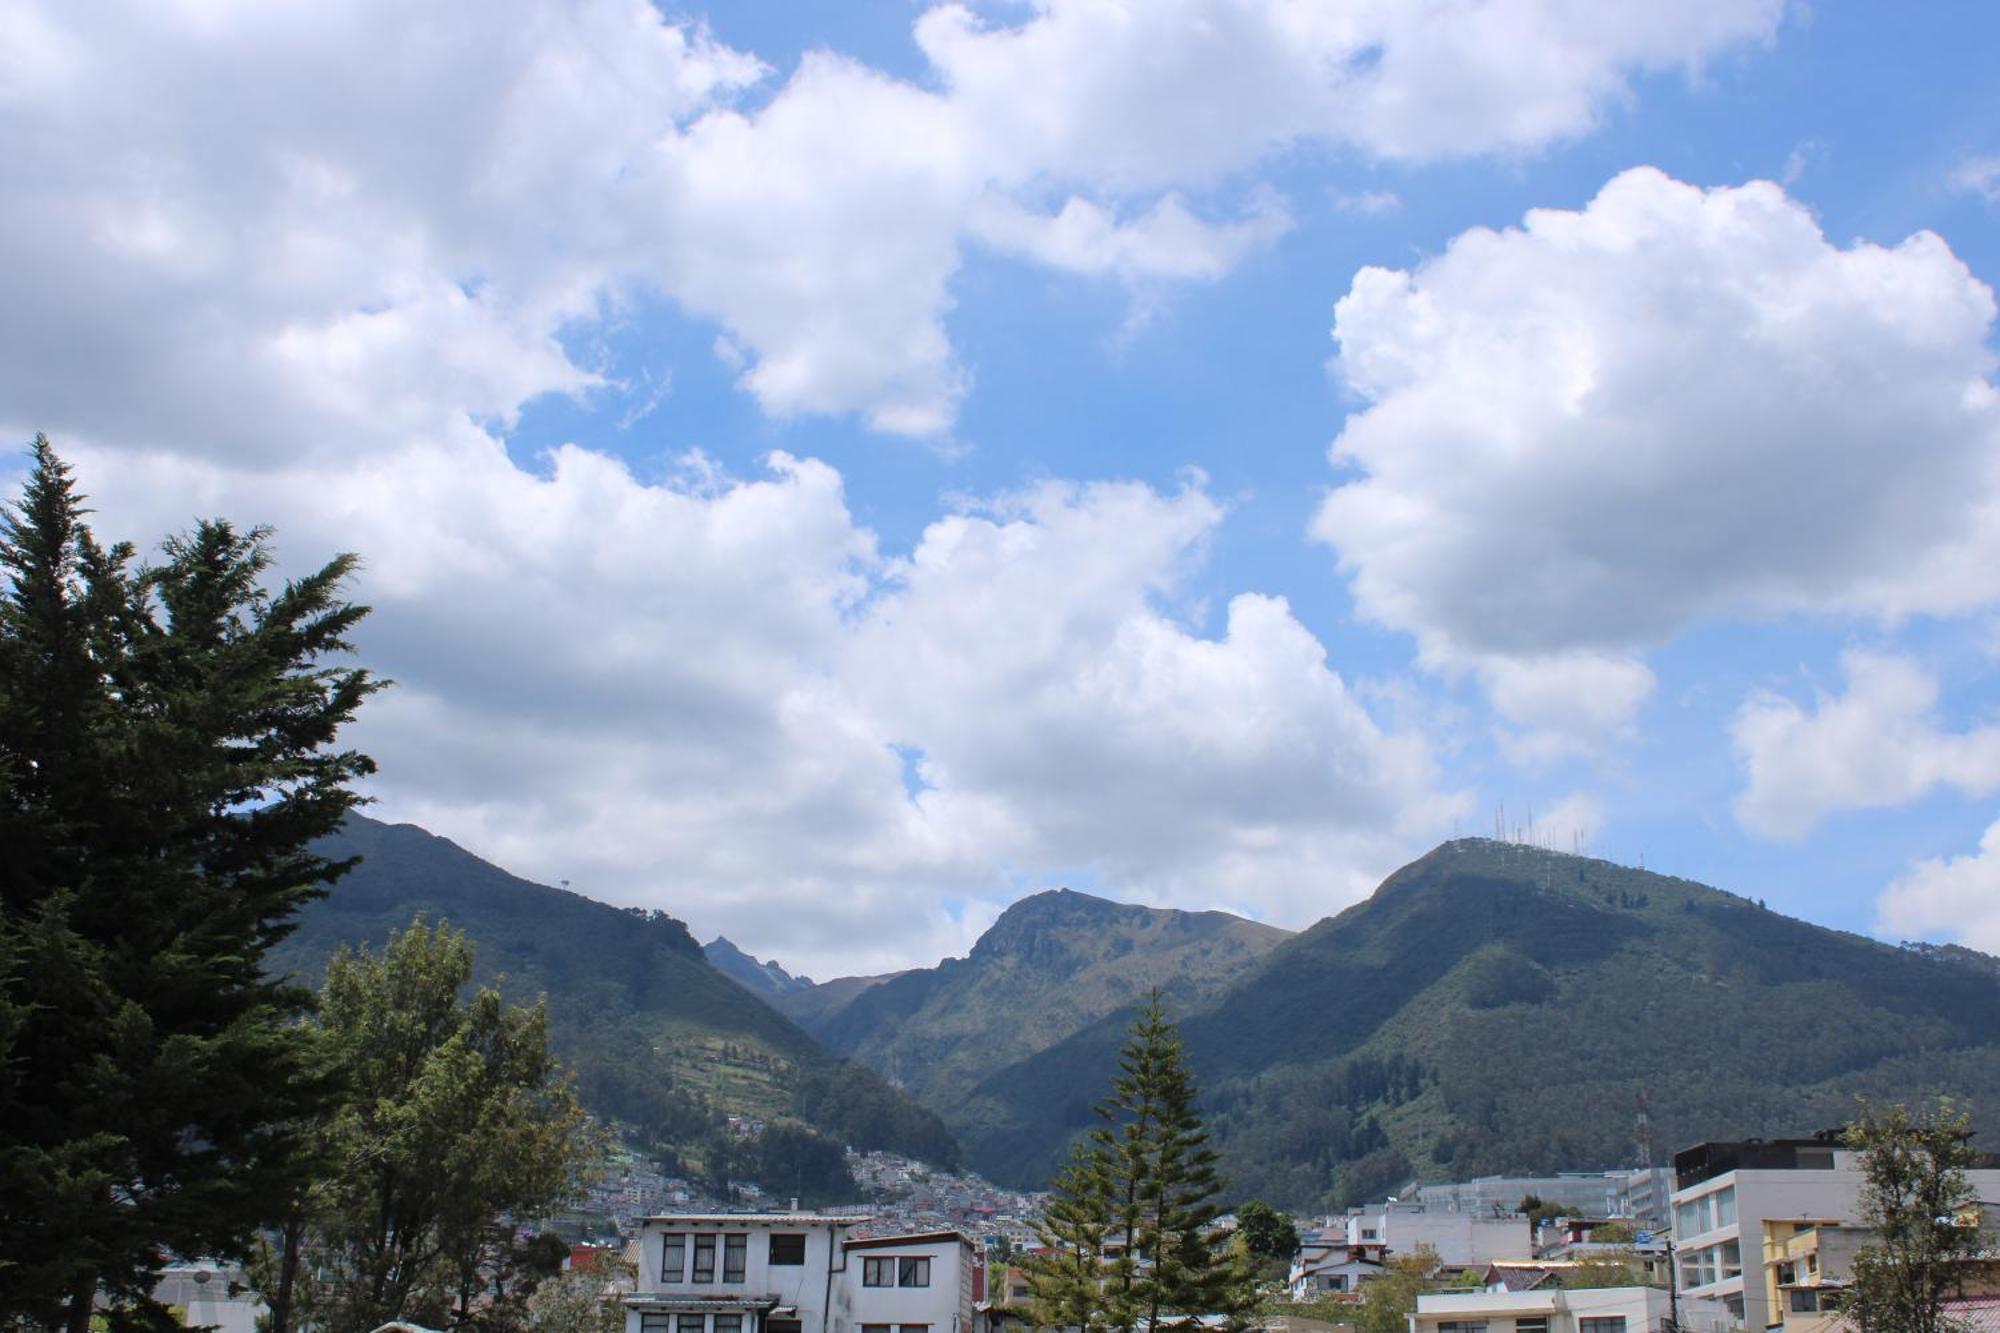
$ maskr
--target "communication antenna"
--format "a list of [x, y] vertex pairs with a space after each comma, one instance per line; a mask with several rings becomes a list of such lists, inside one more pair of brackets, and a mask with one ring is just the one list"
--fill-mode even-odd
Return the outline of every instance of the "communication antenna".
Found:
[[1641, 1090], [1635, 1097], [1635, 1120], [1634, 1135], [1640, 1169], [1650, 1169], [1653, 1164], [1653, 1152], [1652, 1135], [1644, 1092]]

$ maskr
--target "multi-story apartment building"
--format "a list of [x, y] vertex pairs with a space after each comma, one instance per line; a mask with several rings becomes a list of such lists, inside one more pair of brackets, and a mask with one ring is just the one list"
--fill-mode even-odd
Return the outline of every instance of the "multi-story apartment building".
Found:
[[[1830, 1134], [1813, 1138], [1704, 1143], [1676, 1154], [1673, 1229], [1679, 1291], [1725, 1302], [1745, 1329], [1761, 1330], [1780, 1322], [1783, 1312], [1774, 1308], [1775, 1287], [1766, 1281], [1764, 1261], [1767, 1233], [1783, 1244], [1799, 1223], [1858, 1223], [1862, 1175], [1859, 1156]], [[1991, 1162], [1966, 1173], [1978, 1198], [2000, 1198], [2000, 1168]]]
[[626, 1333], [972, 1333], [975, 1248], [969, 1239], [955, 1231], [851, 1240], [845, 1234], [863, 1218], [794, 1213], [671, 1215], [647, 1218], [640, 1229], [638, 1289], [626, 1299]]

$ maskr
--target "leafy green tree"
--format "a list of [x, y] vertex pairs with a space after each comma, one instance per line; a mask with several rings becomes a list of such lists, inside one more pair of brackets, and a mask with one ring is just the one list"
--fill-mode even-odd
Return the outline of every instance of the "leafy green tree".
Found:
[[1977, 1196], [1965, 1173], [1979, 1158], [1971, 1143], [1971, 1115], [1943, 1097], [1934, 1108], [1915, 1113], [1902, 1104], [1879, 1110], [1863, 1102], [1859, 1117], [1845, 1131], [1846, 1146], [1859, 1152], [1864, 1180], [1860, 1198], [1861, 1222], [1876, 1232], [1877, 1239], [1856, 1253], [1845, 1305], [1846, 1319], [1864, 1333], [1936, 1333], [1956, 1326], [1943, 1312], [1944, 1303], [1960, 1292], [1964, 1262], [1984, 1249]]
[[1436, 1252], [1428, 1247], [1422, 1247], [1410, 1253], [1392, 1258], [1382, 1274], [1364, 1282], [1361, 1288], [1363, 1299], [1354, 1316], [1356, 1333], [1407, 1333], [1409, 1315], [1415, 1311], [1418, 1295], [1436, 1288], [1440, 1261]]
[[1254, 1257], [1262, 1259], [1289, 1260], [1299, 1247], [1299, 1235], [1295, 1224], [1290, 1216], [1279, 1212], [1263, 1201], [1253, 1199], [1241, 1204], [1236, 1211], [1238, 1233], [1243, 1239], [1247, 1251]]
[[1234, 1324], [1255, 1308], [1252, 1277], [1222, 1236], [1212, 1230], [1222, 1185], [1196, 1103], [1196, 1089], [1178, 1033], [1154, 990], [1132, 1026], [1109, 1097], [1096, 1108], [1101, 1122], [1080, 1145], [1057, 1183], [1057, 1194], [1042, 1239], [1057, 1252], [1053, 1261], [1030, 1270], [1036, 1311], [1077, 1315], [1062, 1321], [1088, 1329], [1194, 1328], [1202, 1315], [1223, 1315]]
[[546, 1009], [507, 1005], [491, 987], [460, 999], [472, 976], [473, 950], [465, 936], [442, 923], [429, 929], [420, 921], [392, 936], [382, 955], [343, 953], [330, 963], [321, 1002], [321, 1023], [336, 1053], [347, 1096], [322, 1130], [323, 1153], [335, 1168], [315, 1185], [304, 1212], [305, 1269], [320, 1275], [301, 1292], [301, 1311], [316, 1327], [334, 1333], [369, 1329], [399, 1317], [434, 1326], [480, 1322], [506, 1325], [533, 1290], [534, 1266], [513, 1248], [511, 1219], [540, 1216], [573, 1199], [600, 1146], [569, 1085], [560, 1079], [548, 1053]]
[[631, 1266], [601, 1258], [597, 1269], [572, 1270], [540, 1286], [528, 1304], [527, 1333], [623, 1333], [626, 1312], [618, 1300], [619, 1278], [631, 1278]]
[[0, 1252], [9, 1263], [0, 1290], [0, 1319], [85, 1331], [100, 1290], [109, 1298], [112, 1325], [156, 1323], [163, 1315], [148, 1295], [168, 1254], [241, 1256], [296, 1174], [300, 1127], [326, 1097], [295, 1025], [311, 996], [265, 976], [265, 954], [291, 930], [295, 912], [345, 869], [311, 850], [357, 803], [350, 784], [373, 769], [366, 756], [336, 747], [337, 734], [379, 684], [362, 669], [327, 664], [350, 650], [346, 635], [366, 612], [340, 598], [355, 560], [344, 555], [303, 579], [272, 589], [268, 532], [212, 520], [165, 544], [160, 564], [138, 567], [131, 544], [99, 545], [70, 471], [41, 436], [20, 504], [0, 511], [0, 1045]]

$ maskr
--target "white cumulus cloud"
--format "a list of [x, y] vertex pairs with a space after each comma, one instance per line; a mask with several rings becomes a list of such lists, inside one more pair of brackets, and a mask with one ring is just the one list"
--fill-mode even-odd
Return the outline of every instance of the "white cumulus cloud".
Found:
[[[1336, 550], [1363, 615], [1413, 634], [1432, 664], [1487, 673], [1501, 704], [1542, 714], [1584, 662], [1599, 680], [1580, 702], [1594, 733], [1614, 735], [1647, 691], [1640, 653], [1703, 617], [1825, 612], [1881, 617], [1968, 611], [2000, 595], [2000, 400], [1992, 386], [1994, 296], [1934, 234], [1920, 233], [1893, 247], [1829, 242], [1809, 212], [1769, 182], [1703, 190], [1647, 168], [1618, 175], [1582, 210], [1532, 210], [1518, 229], [1468, 231], [1415, 270], [1363, 269], [1336, 308], [1337, 373], [1363, 401], [1333, 445], [1333, 462], [1352, 474], [1323, 502], [1312, 531]], [[1557, 679], [1532, 689], [1520, 678], [1546, 665]]]
[[1751, 830], [1775, 837], [1800, 838], [1826, 815], [1845, 809], [1894, 807], [1915, 802], [1941, 786], [1978, 798], [2000, 791], [2000, 726], [1983, 726], [1960, 732], [1945, 731], [1936, 717], [1939, 690], [1935, 679], [1906, 657], [1856, 651], [1843, 655], [1848, 690], [1840, 696], [1818, 694], [1810, 711], [1787, 697], [1766, 693], [1744, 703], [1731, 730], [1749, 780], [1736, 805], [1739, 820]]
[[1877, 931], [1906, 938], [1949, 938], [1988, 953], [2000, 953], [2000, 821], [1987, 828], [1975, 853], [1959, 856], [1922, 859], [1886, 889], [1877, 904]]
[[[1682, 66], [1776, 30], [1777, 0], [1702, 0], [1663, 16], [1535, 0], [1364, 5], [1336, 13], [1274, 0], [1060, 0], [1008, 25], [950, 4], [923, 13], [914, 32], [932, 67], [922, 83], [898, 78], [831, 51], [810, 52], [787, 77], [636, 0], [496, 0], [482, 5], [247, 3], [107, 7], [15, 0], [0, 44], [0, 179], [11, 204], [0, 222], [10, 298], [0, 316], [0, 403], [34, 393], [39, 425], [109, 437], [192, 439], [252, 453], [277, 430], [356, 442], [403, 439], [458, 412], [503, 422], [536, 393], [588, 391], [599, 378], [565, 351], [562, 337], [649, 293], [721, 326], [746, 388], [770, 414], [857, 413], [885, 432], [944, 434], [970, 381], [945, 328], [963, 247], [976, 242], [1061, 268], [1140, 280], [1211, 280], [1285, 230], [1284, 208], [1255, 190], [1209, 209], [1187, 199], [1306, 137], [1413, 157], [1527, 149], [1589, 128], [1635, 70]], [[91, 391], [100, 374], [127, 387], [116, 397]], [[363, 432], [338, 425], [368, 403]]]

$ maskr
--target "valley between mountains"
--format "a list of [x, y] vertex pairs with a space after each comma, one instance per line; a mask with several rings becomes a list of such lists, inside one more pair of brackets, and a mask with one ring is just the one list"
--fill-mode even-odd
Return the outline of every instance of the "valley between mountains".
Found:
[[591, 1109], [665, 1152], [699, 1159], [726, 1115], [792, 1128], [807, 1139], [967, 1166], [1006, 1186], [1042, 1187], [1106, 1089], [1133, 1003], [1157, 986], [1178, 1018], [1234, 1195], [1315, 1209], [1391, 1192], [1413, 1179], [1610, 1168], [1635, 1163], [1634, 1103], [1644, 1095], [1658, 1152], [1706, 1138], [1802, 1133], [1848, 1119], [1858, 1096], [1906, 1101], [1945, 1091], [1987, 1112], [2000, 1105], [2000, 962], [1964, 949], [1890, 945], [1786, 917], [1729, 892], [1612, 863], [1480, 838], [1449, 842], [1390, 876], [1371, 897], [1296, 934], [1227, 914], [1141, 907], [1056, 888], [1012, 905], [963, 958], [894, 975], [809, 981], [718, 939], [702, 949], [682, 922], [521, 880], [418, 828], [354, 818], [330, 850], [362, 859], [285, 942], [281, 963], [311, 981], [341, 945], [376, 947], [418, 912], [465, 930], [478, 946], [480, 976], [519, 1001], [547, 995], [554, 1044]]

